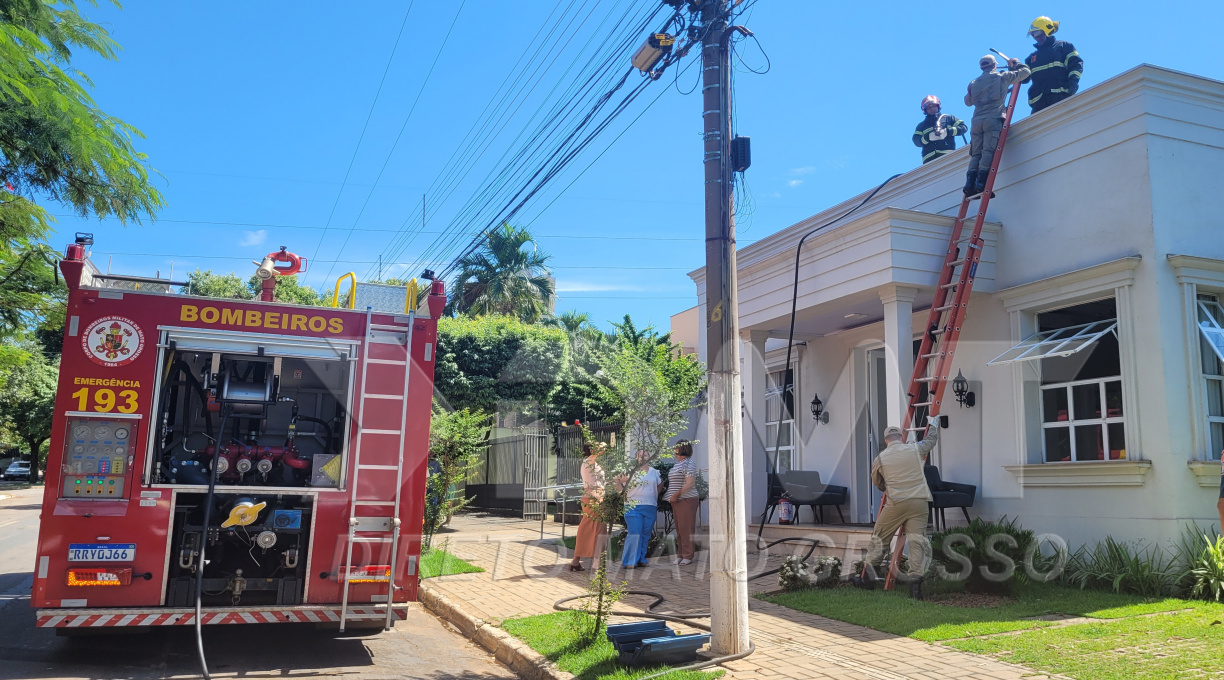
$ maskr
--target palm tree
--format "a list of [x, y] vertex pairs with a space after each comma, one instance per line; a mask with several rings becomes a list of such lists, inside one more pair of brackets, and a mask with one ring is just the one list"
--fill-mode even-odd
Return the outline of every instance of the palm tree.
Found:
[[457, 263], [459, 270], [452, 287], [453, 295], [448, 305], [448, 312], [479, 316], [493, 314], [513, 316], [526, 323], [536, 323], [548, 310], [549, 300], [553, 294], [553, 284], [546, 265], [551, 256], [540, 251], [534, 239], [526, 229], [503, 223], [500, 227], [490, 232], [480, 249], [460, 259]]
[[605, 335], [591, 321], [588, 313], [569, 310], [556, 316], [544, 318], [541, 323], [545, 325], [562, 329], [566, 331], [572, 349], [589, 346], [600, 346], [605, 339]]

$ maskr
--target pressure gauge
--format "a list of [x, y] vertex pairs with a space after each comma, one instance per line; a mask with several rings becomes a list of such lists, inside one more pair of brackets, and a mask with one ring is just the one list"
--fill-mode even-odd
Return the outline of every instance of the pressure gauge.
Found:
[[103, 439], [109, 437], [111, 433], [110, 427], [105, 425], [101, 425], [94, 429], [94, 436], [98, 439]]
[[129, 429], [122, 427], [120, 427], [115, 430], [114, 434], [115, 438], [121, 440], [126, 439], [129, 435]]
[[88, 438], [91, 433], [91, 429], [87, 426], [83, 425], [79, 425], [73, 428], [73, 437], [80, 439]]

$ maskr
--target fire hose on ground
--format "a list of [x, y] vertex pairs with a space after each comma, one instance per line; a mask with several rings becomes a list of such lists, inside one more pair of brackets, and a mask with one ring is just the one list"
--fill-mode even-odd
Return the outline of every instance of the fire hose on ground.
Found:
[[[700, 612], [686, 613], [668, 612], [664, 613], [654, 612], [653, 609], [667, 600], [663, 595], [652, 591], [628, 590], [623, 595], [641, 595], [656, 598], [653, 602], [646, 607], [644, 612], [620, 610], [613, 610], [608, 613], [615, 616], [656, 619], [680, 624], [708, 632], [712, 631], [709, 625], [692, 622], [692, 619], [710, 618], [710, 612]], [[747, 650], [739, 653], [714, 657], [688, 665], [668, 669], [637, 679], [640, 680], [650, 680], [672, 673], [698, 670], [747, 657], [755, 652], [755, 645], [751, 641]], [[562, 606], [566, 603], [590, 597], [590, 593], [560, 599], [553, 603], [553, 608], [558, 611], [576, 611], [571, 607]]]

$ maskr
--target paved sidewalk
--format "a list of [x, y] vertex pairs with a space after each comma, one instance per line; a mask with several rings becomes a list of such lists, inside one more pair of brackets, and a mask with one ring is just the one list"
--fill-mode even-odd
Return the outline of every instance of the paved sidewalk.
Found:
[[[746, 658], [726, 665], [728, 679], [816, 679], [935, 680], [1030, 679], [1051, 677], [1025, 668], [802, 612], [754, 599], [750, 600], [750, 631], [757, 652]], [[487, 570], [483, 573], [456, 575], [432, 579], [426, 584], [479, 618], [498, 621], [513, 617], [551, 612], [553, 601], [584, 592], [591, 572], [571, 573], [563, 570], [568, 559], [559, 555], [554, 541], [559, 535], [559, 525], [548, 523], [541, 541], [538, 523], [478, 514], [456, 516], [449, 531], [435, 536], [435, 547], [447, 542], [450, 552]], [[693, 566], [673, 567], [668, 557], [650, 568], [615, 572], [609, 578], [628, 581], [630, 589], [662, 592], [668, 599], [659, 611], [709, 611], [708, 551], [701, 551]], [[748, 582], [750, 595], [778, 587], [775, 575]], [[763, 562], [750, 551], [749, 567], [754, 572], [778, 566], [780, 557]], [[620, 606], [639, 610], [650, 603], [649, 597], [629, 596]]]

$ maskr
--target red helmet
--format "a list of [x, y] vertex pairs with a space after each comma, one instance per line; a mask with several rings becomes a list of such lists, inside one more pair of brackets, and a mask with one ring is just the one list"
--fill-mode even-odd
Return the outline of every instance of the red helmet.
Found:
[[941, 110], [941, 103], [938, 97], [932, 95], [928, 95], [921, 100], [920, 108], [924, 114], [929, 114], [928, 107], [934, 107], [935, 111]]

